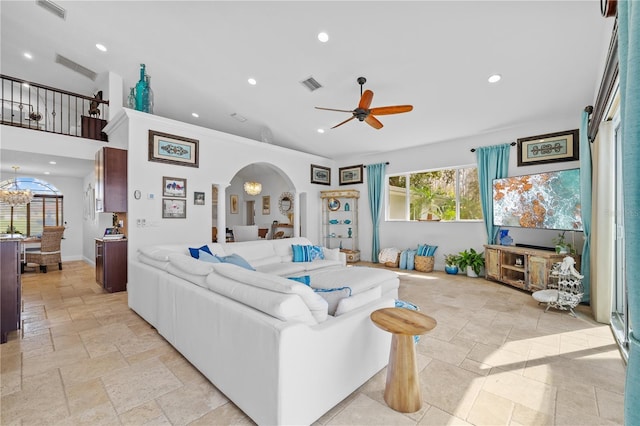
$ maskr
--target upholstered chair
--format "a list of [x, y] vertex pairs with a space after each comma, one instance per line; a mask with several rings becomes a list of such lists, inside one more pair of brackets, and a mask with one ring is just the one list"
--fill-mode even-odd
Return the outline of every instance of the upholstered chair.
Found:
[[245, 226], [243, 225], [237, 225], [233, 227], [233, 234], [234, 242], [250, 241], [259, 240], [258, 226], [254, 225]]
[[47, 272], [47, 265], [58, 264], [59, 270], [62, 270], [61, 253], [61, 241], [65, 228], [62, 226], [45, 226], [42, 233], [40, 249], [31, 250], [27, 250], [25, 254], [25, 263], [28, 264], [30, 263], [39, 265], [41, 271], [45, 273]]

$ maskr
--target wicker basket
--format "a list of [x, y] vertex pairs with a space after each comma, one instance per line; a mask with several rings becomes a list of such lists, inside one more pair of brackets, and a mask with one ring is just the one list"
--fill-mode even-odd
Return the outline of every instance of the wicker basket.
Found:
[[386, 262], [383, 264], [387, 267], [393, 268], [397, 268], [399, 267], [400, 259], [400, 253], [398, 253], [396, 258], [395, 262]]
[[432, 272], [434, 267], [434, 256], [420, 256], [416, 255], [414, 263], [415, 270], [422, 272]]

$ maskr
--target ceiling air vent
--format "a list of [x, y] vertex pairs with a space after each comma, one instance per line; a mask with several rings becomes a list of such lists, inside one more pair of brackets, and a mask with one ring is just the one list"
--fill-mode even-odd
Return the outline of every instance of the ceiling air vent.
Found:
[[93, 71], [65, 57], [59, 54], [56, 54], [55, 62], [60, 64], [72, 70], [81, 74], [90, 79], [95, 81], [97, 74]]
[[323, 86], [316, 80], [312, 77], [309, 77], [308, 79], [301, 81], [301, 84], [311, 91], [315, 91]]
[[49, 0], [37, 0], [36, 3], [40, 6], [54, 14], [64, 20], [66, 17], [66, 9], [65, 9], [57, 4]]

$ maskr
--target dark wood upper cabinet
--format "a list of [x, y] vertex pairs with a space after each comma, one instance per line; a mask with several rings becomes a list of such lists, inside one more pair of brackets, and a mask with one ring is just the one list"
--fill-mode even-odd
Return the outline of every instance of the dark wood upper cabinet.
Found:
[[122, 149], [104, 147], [96, 153], [95, 167], [96, 169], [96, 212], [127, 212], [127, 151]]

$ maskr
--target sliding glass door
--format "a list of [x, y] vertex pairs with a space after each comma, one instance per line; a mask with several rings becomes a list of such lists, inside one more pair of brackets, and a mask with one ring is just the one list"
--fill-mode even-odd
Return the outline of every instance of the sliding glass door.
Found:
[[612, 309], [611, 326], [615, 337], [626, 360], [628, 356], [628, 345], [629, 331], [627, 293], [625, 266], [624, 231], [624, 209], [623, 192], [622, 169], [622, 153], [621, 146], [620, 121], [614, 119], [615, 127], [615, 146], [616, 168], [615, 195], [616, 193], [616, 227], [615, 260], [616, 271], [612, 291]]

